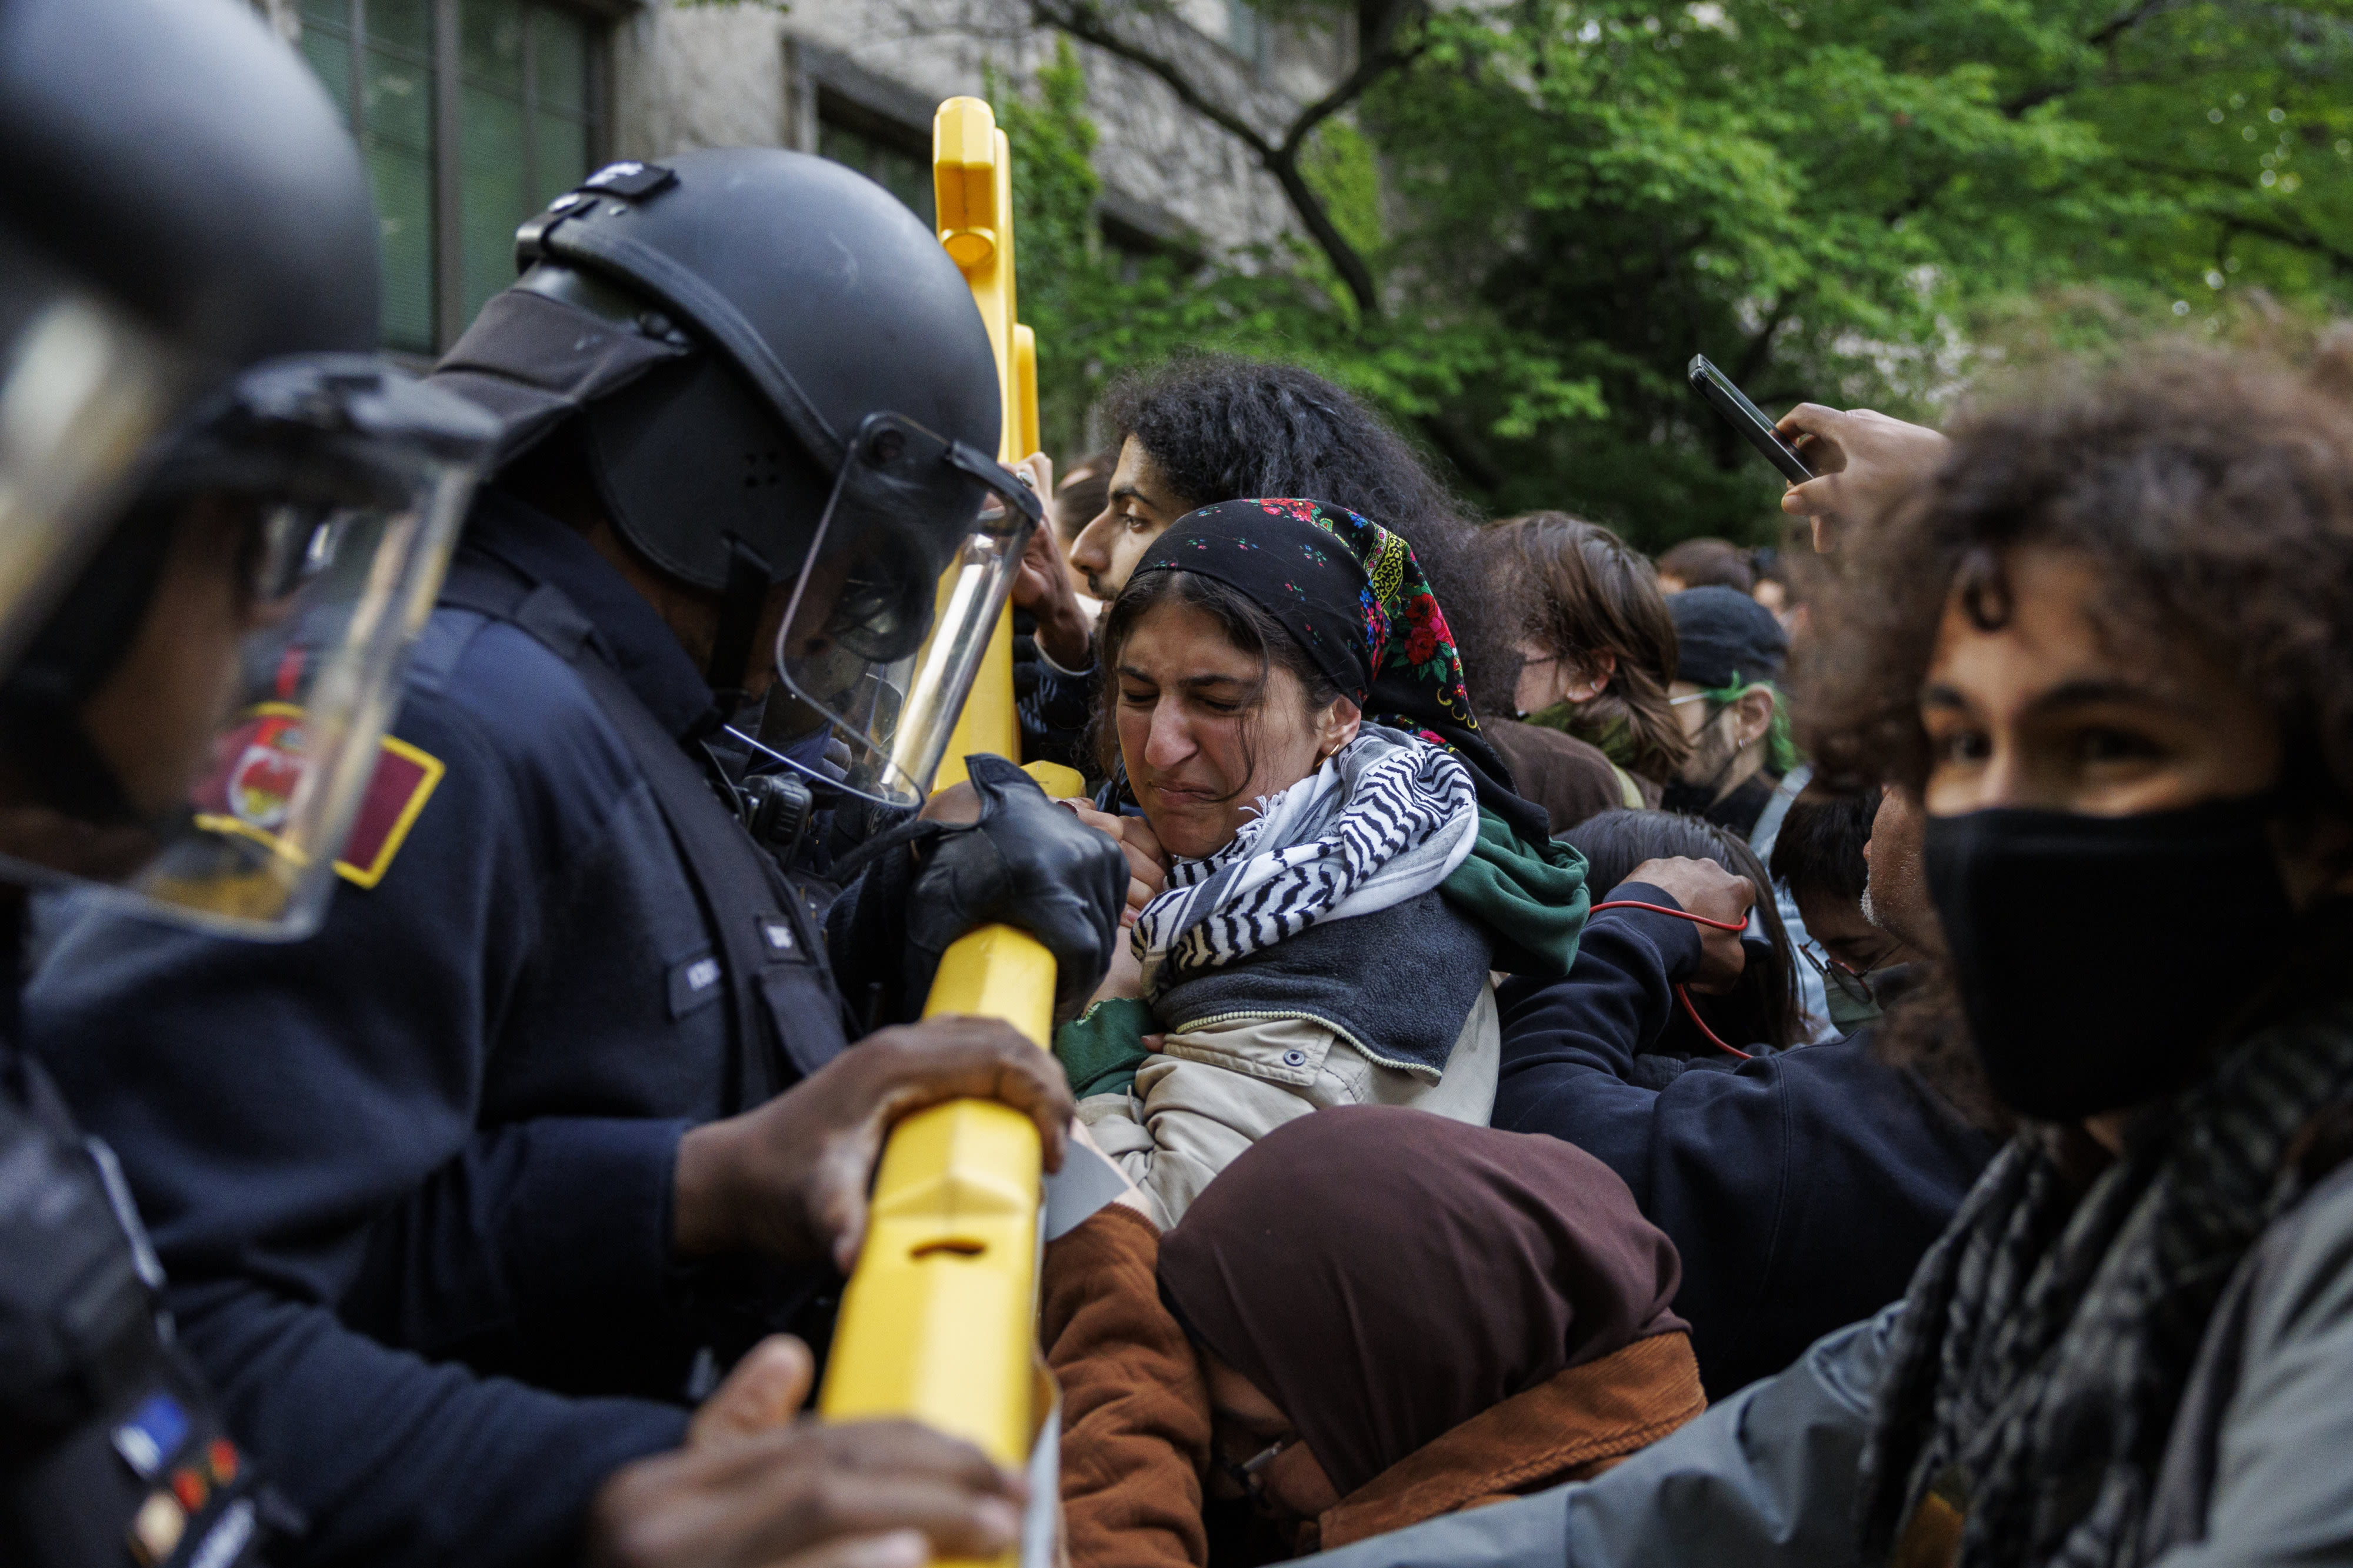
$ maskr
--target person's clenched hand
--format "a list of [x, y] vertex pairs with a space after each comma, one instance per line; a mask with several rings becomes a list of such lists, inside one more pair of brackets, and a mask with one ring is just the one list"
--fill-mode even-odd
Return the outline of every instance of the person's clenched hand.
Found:
[[1642, 883], [1667, 894], [1683, 912], [1735, 927], [1729, 931], [1695, 923], [1701, 941], [1701, 958], [1692, 973], [1683, 978], [1691, 990], [1721, 994], [1737, 981], [1746, 963], [1740, 931], [1758, 894], [1752, 882], [1709, 859], [1688, 858], [1666, 858], [1648, 860], [1636, 867], [1610, 899], [1640, 897], [1627, 890], [1627, 884]]
[[971, 1446], [910, 1422], [821, 1423], [804, 1419], [756, 1432], [691, 1432], [688, 1447], [626, 1466], [607, 1480], [591, 1505], [586, 1534], [586, 1556], [596, 1568], [922, 1568], [935, 1557], [982, 1559], [997, 1555], [1017, 1541], [1026, 1488]]
[[879, 1031], [759, 1109], [690, 1130], [681, 1142], [676, 1163], [673, 1247], [681, 1258], [751, 1249], [791, 1263], [829, 1256], [845, 1273], [853, 1266], [866, 1229], [868, 1188], [886, 1133], [901, 1118], [931, 1105], [963, 1098], [993, 1099], [1028, 1115], [1039, 1127], [1048, 1170], [1059, 1170], [1074, 1103], [1060, 1063], [1006, 1022], [976, 1017], [944, 1016]]
[[1132, 926], [1144, 906], [1165, 889], [1168, 858], [1147, 820], [1140, 816], [1128, 816], [1103, 812], [1079, 800], [1065, 800], [1060, 803], [1084, 824], [1103, 833], [1119, 845], [1130, 871], [1122, 926]]
[[1812, 520], [1814, 547], [1822, 552], [1832, 549], [1838, 528], [1867, 522], [1942, 461], [1951, 444], [1941, 433], [1867, 409], [1839, 410], [1808, 403], [1792, 409], [1776, 426], [1817, 472], [1817, 479], [1788, 488], [1781, 502], [1784, 511]]

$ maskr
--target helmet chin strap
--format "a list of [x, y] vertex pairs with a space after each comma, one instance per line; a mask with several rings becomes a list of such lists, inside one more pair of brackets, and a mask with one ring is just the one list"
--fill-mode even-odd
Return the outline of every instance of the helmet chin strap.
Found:
[[722, 707], [732, 713], [748, 698], [743, 683], [750, 663], [772, 581], [770, 567], [764, 558], [732, 533], [726, 536], [731, 558], [705, 677]]

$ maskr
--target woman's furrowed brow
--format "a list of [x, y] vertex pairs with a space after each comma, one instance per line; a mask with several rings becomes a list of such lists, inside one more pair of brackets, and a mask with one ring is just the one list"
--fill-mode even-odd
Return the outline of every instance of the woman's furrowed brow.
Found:
[[1221, 673], [1208, 673], [1178, 678], [1173, 681], [1164, 681], [1158, 675], [1133, 666], [1124, 664], [1118, 667], [1118, 673], [1121, 677], [1157, 685], [1173, 685], [1189, 689], [1200, 689], [1217, 687], [1242, 687], [1251, 684], [1247, 678]]

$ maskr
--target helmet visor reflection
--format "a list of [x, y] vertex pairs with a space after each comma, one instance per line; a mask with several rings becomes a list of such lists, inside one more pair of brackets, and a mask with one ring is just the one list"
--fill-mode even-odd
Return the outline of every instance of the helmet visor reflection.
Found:
[[[793, 700], [824, 716], [849, 756], [834, 785], [882, 805], [919, 804], [929, 789], [964, 706], [976, 670], [1005, 608], [1023, 551], [1042, 513], [1039, 500], [1009, 470], [959, 443], [949, 442], [895, 415], [871, 416], [849, 447], [780, 632], [776, 651], [778, 674]], [[934, 520], [944, 514], [972, 520], [952, 536], [944, 536]], [[983, 511], [981, 502], [993, 493], [1002, 504]]]

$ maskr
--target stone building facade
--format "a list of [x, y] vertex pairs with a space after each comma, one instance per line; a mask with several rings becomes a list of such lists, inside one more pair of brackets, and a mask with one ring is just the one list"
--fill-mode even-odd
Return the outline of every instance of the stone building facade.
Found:
[[[936, 102], [954, 94], [983, 94], [990, 79], [1018, 90], [1054, 53], [1056, 34], [1036, 24], [1029, 0], [252, 0], [308, 58], [347, 112], [368, 160], [385, 233], [387, 349], [423, 359], [452, 342], [485, 298], [512, 279], [511, 233], [523, 217], [609, 157], [655, 158], [697, 145], [775, 145], [819, 153], [860, 168], [929, 216], [929, 127]], [[1293, 224], [1283, 195], [1240, 142], [1182, 104], [1165, 83], [1131, 63], [1082, 45], [1103, 190], [1099, 215], [1106, 242], [1124, 250], [1209, 252], [1274, 239]], [[1246, 0], [1133, 0], [1124, 18], [1211, 99], [1272, 135], [1354, 63], [1346, 28], [1271, 26]]]

